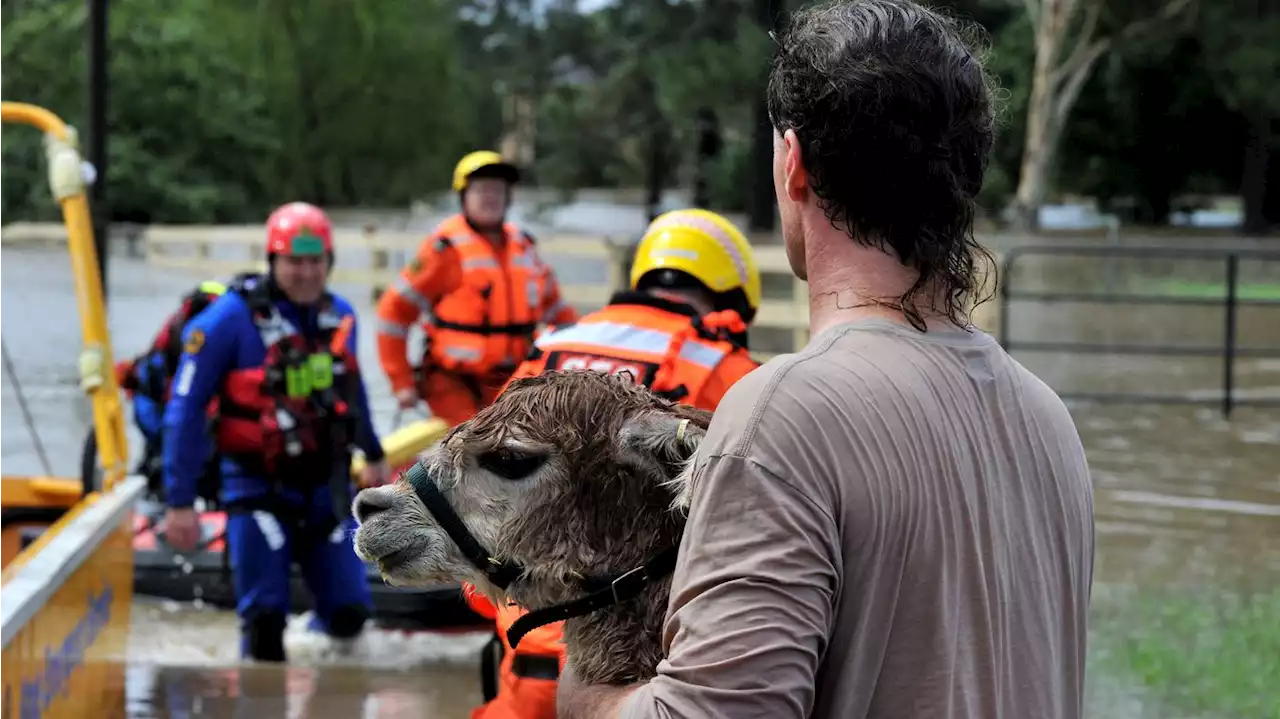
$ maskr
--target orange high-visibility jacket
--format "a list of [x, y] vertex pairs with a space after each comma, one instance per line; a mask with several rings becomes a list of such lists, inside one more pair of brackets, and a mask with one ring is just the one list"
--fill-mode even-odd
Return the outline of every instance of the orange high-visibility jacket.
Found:
[[530, 350], [537, 325], [575, 321], [577, 313], [562, 300], [554, 271], [538, 257], [533, 238], [511, 223], [504, 225], [506, 241], [500, 248], [473, 229], [460, 213], [443, 221], [420, 247], [414, 260], [402, 270], [395, 283], [382, 294], [377, 306], [377, 343], [380, 362], [394, 391], [414, 387], [414, 373], [407, 357], [407, 338], [410, 327], [420, 320], [427, 337], [425, 364], [461, 374], [482, 376], [514, 367]]
[[[507, 636], [507, 630], [523, 612], [513, 604], [497, 608], [488, 599], [476, 593], [472, 585], [464, 583], [464, 595], [471, 608], [480, 615], [495, 620], [504, 651], [498, 670], [498, 688], [496, 697], [471, 712], [471, 719], [555, 719], [557, 684], [556, 678], [563, 669], [565, 661], [560, 623], [536, 628], [524, 637], [517, 651], [512, 651]], [[530, 671], [523, 668], [532, 660], [546, 665], [538, 671]]]
[[[656, 393], [686, 404], [713, 411], [730, 386], [758, 366], [746, 349], [714, 334], [714, 329], [726, 319], [722, 313], [700, 317], [688, 306], [643, 293], [627, 292], [615, 295], [607, 307], [583, 317], [575, 324], [550, 328], [537, 338], [532, 354], [513, 374], [512, 379], [534, 376], [546, 370], [588, 369], [615, 374], [626, 372]], [[727, 313], [729, 331], [741, 331], [741, 321], [735, 313]]]

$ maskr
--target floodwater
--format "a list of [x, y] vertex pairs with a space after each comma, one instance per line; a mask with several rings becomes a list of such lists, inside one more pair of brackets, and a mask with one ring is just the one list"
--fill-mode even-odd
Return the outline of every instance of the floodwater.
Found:
[[[1215, 405], [1074, 404], [1070, 404], [1088, 451], [1095, 482], [1098, 541], [1097, 582], [1121, 584], [1275, 584], [1280, 570], [1280, 407], [1238, 407], [1228, 422]], [[130, 716], [464, 717], [480, 702], [478, 656], [484, 634], [438, 634], [372, 630], [351, 647], [338, 647], [303, 630], [305, 618], [294, 618], [287, 635], [292, 667], [262, 667], [237, 661], [235, 617], [229, 612], [141, 598], [134, 605], [133, 630], [126, 656]], [[59, 250], [17, 248], [4, 251], [2, 315], [5, 342], [52, 467], [43, 469], [19, 410], [13, 379], [6, 370], [3, 385], [3, 459], [5, 472], [78, 475], [79, 453], [90, 415], [76, 388], [75, 358], [80, 342], [75, 298], [65, 255]], [[1210, 347], [1223, 340], [1221, 309], [1017, 304], [1010, 316], [1009, 330], [1017, 341], [1075, 340], [1114, 344], [1167, 343]], [[1221, 389], [1222, 365], [1216, 358], [1126, 357], [1014, 351], [1016, 356], [1061, 392], [1142, 392], [1213, 400]], [[151, 268], [142, 261], [115, 255], [110, 265], [111, 327], [117, 354], [133, 353], [143, 348], [178, 296], [202, 277]], [[1237, 360], [1235, 380], [1243, 400], [1280, 400], [1280, 306], [1248, 306], [1239, 310], [1238, 339], [1250, 356]], [[1047, 259], [1019, 269], [1018, 282], [1084, 292], [1121, 277], [1127, 289], [1213, 271], [1189, 262], [1185, 267], [1128, 265], [1103, 272], [1097, 264], [1049, 266]], [[369, 383], [379, 430], [389, 430], [395, 407], [380, 377]], [[1280, 284], [1280, 263], [1241, 266], [1241, 281]], [[601, 281], [604, 268], [561, 264], [551, 257], [566, 282]], [[372, 311], [367, 287], [337, 286], [366, 315]], [[365, 367], [377, 367], [372, 335], [366, 328], [359, 340]], [[356, 251], [339, 250], [339, 262], [361, 263]]]

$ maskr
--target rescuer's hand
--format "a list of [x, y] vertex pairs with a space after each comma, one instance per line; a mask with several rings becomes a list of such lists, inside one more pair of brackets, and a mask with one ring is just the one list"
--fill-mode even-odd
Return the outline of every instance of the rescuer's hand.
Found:
[[193, 508], [169, 508], [163, 518], [161, 527], [166, 543], [178, 551], [192, 551], [200, 538], [200, 524], [198, 515]]
[[419, 396], [417, 390], [413, 388], [407, 388], [395, 392], [395, 397], [400, 408], [406, 410], [415, 408], [419, 402]]
[[361, 469], [359, 480], [361, 487], [376, 487], [384, 485], [387, 481], [389, 477], [389, 470], [387, 462], [385, 459], [374, 463], [368, 463]]

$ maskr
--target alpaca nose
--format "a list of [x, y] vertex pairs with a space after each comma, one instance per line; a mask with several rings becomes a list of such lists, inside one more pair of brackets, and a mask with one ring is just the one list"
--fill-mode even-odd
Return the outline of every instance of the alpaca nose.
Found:
[[392, 504], [392, 497], [382, 488], [368, 488], [360, 491], [354, 498], [352, 512], [358, 523], [363, 524], [374, 515], [391, 508]]

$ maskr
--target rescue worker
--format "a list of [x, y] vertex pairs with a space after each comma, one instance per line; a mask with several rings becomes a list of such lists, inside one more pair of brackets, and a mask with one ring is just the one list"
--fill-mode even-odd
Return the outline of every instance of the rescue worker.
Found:
[[[576, 324], [555, 327], [540, 335], [528, 359], [515, 372], [511, 380], [538, 375], [546, 370], [592, 370], [613, 373], [626, 372], [662, 397], [713, 411], [729, 387], [758, 366], [745, 348], [746, 327], [754, 318], [761, 300], [761, 282], [749, 242], [733, 224], [716, 213], [699, 209], [669, 211], [653, 220], [639, 243], [630, 276], [631, 291], [615, 294], [605, 308], [582, 317]], [[535, 629], [523, 638], [514, 653], [507, 642], [507, 629], [526, 612], [514, 605], [496, 607], [467, 584], [463, 592], [472, 610], [495, 621], [503, 653], [495, 698], [472, 712], [472, 719], [554, 719], [556, 683], [564, 664], [561, 621]]]
[[[164, 409], [168, 401], [172, 382], [182, 350], [182, 332], [189, 322], [226, 291], [225, 285], [215, 281], [205, 281], [185, 295], [178, 309], [171, 313], [154, 337], [148, 349], [134, 358], [117, 363], [116, 370], [118, 384], [131, 398], [134, 422], [144, 437], [144, 450], [136, 472], [147, 478], [149, 494], [158, 499], [162, 497], [162, 429]], [[205, 454], [209, 458], [205, 472], [197, 482], [197, 496], [209, 501], [216, 499], [218, 479], [216, 458], [210, 445]]]
[[[421, 245], [416, 255], [377, 302], [379, 359], [401, 409], [411, 409], [424, 399], [434, 415], [456, 426], [490, 403], [531, 347], [538, 325], [575, 321], [578, 313], [562, 300], [554, 271], [538, 257], [533, 237], [505, 219], [520, 171], [491, 150], [467, 154], [454, 169], [452, 187], [459, 195], [461, 212], [444, 220]], [[425, 334], [424, 352], [416, 372], [406, 355], [409, 330], [419, 321]]]
[[291, 561], [297, 561], [315, 602], [314, 628], [342, 641], [356, 638], [371, 614], [372, 603], [363, 565], [354, 552], [351, 537], [355, 525], [348, 511], [353, 495], [350, 472], [352, 448], [358, 447], [368, 460], [361, 479], [365, 486], [386, 481], [385, 456], [371, 421], [366, 393], [356, 360], [355, 314], [349, 302], [325, 289], [334, 258], [331, 222], [321, 209], [297, 201], [278, 208], [267, 220], [267, 273], [238, 275], [224, 294], [188, 325], [172, 397], [165, 413], [164, 464], [167, 510], [163, 527], [168, 543], [183, 550], [195, 544], [200, 527], [191, 505], [202, 458], [197, 448], [205, 431], [206, 405], [217, 398], [216, 443], [222, 458], [222, 503], [228, 514], [226, 535], [241, 628], [241, 656], [266, 661], [286, 661], [283, 639], [289, 602]]

